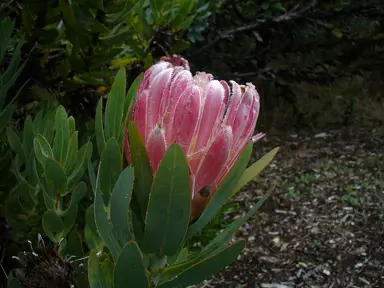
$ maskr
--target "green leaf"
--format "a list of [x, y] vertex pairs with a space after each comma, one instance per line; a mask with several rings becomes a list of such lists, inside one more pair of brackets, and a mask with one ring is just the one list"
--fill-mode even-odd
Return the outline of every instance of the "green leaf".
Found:
[[88, 161], [91, 159], [92, 155], [93, 147], [91, 142], [89, 142], [84, 145], [80, 149], [77, 154], [77, 159], [74, 171], [72, 173], [68, 178], [68, 186], [69, 190], [73, 189], [73, 188], [79, 181], [88, 167]]
[[56, 133], [54, 141], [53, 150], [54, 155], [57, 160], [60, 164], [64, 164], [65, 158], [66, 160], [66, 152], [67, 152], [70, 139], [69, 128], [69, 122], [67, 118], [67, 114], [63, 106], [59, 106], [56, 111], [55, 122], [55, 133]]
[[93, 250], [100, 251], [103, 249], [103, 242], [99, 235], [95, 222], [94, 213], [94, 204], [91, 204], [88, 208], [86, 212], [86, 224], [84, 233], [84, 237], [88, 247]]
[[200, 217], [189, 229], [187, 235], [187, 239], [203, 229], [215, 216], [231, 195], [234, 188], [241, 178], [245, 170], [250, 158], [252, 150], [252, 142], [250, 141], [241, 154], [237, 160], [232, 168], [219, 186], [213, 197], [207, 205], [205, 209]]
[[9, 127], [8, 128], [7, 126], [6, 131], [8, 142], [11, 148], [14, 152], [18, 154], [23, 164], [26, 160], [26, 156], [24, 151], [23, 146], [20, 140], [20, 139], [14, 131]]
[[258, 174], [266, 168], [273, 159], [279, 150], [279, 148], [275, 148], [265, 155], [259, 160], [246, 169], [242, 176], [236, 185], [236, 186], [232, 194], [232, 196], [236, 194], [243, 187], [249, 182], [251, 181], [258, 176]]
[[152, 173], [152, 169], [150, 165], [148, 156], [146, 150], [139, 133], [134, 123], [130, 122], [128, 126], [129, 138], [129, 142], [131, 155], [131, 159], [134, 169], [135, 178], [134, 185], [134, 190], [141, 210], [144, 216], [146, 214], [147, 208], [153, 177]]
[[100, 189], [100, 167], [96, 182], [96, 188], [94, 208], [96, 226], [100, 236], [101, 236], [112, 255], [115, 261], [116, 260], [121, 250], [121, 248], [118, 242], [117, 234], [114, 228], [111, 223], [110, 223], [105, 210], [104, 201], [102, 197], [102, 193]]
[[133, 105], [136, 99], [136, 95], [137, 93], [138, 87], [143, 76], [143, 73], [141, 73], [134, 81], [130, 87], [124, 102], [124, 120], [123, 125], [125, 126], [127, 118], [128, 119], [130, 119], [130, 117], [128, 116], [131, 112]]
[[88, 263], [88, 280], [91, 288], [106, 288], [108, 287], [100, 266], [98, 257], [96, 251], [92, 250], [90, 253], [90, 255]]
[[190, 216], [191, 197], [189, 172], [188, 165], [181, 148], [176, 144], [172, 144], [167, 151], [158, 168], [153, 182], [149, 200], [145, 230], [145, 243], [149, 253], [155, 253], [158, 255], [173, 255], [180, 249], [186, 234], [189, 222]]
[[112, 262], [108, 259], [107, 259], [103, 261], [101, 268], [101, 270], [104, 276], [104, 278], [106, 282], [106, 287], [114, 288], [113, 287], [113, 280], [114, 266]]
[[70, 140], [67, 153], [66, 159], [64, 163], [64, 169], [68, 174], [74, 166], [76, 162], [77, 158], [78, 150], [78, 131], [74, 132]]
[[245, 241], [241, 240], [228, 247], [216, 254], [197, 263], [190, 267], [182, 273], [172, 280], [161, 284], [157, 287], [162, 288], [180, 288], [187, 287], [192, 285], [197, 284], [204, 280], [205, 280], [219, 272], [236, 260], [238, 256], [245, 247]]
[[94, 167], [92, 163], [91, 158], [88, 162], [88, 169], [89, 179], [92, 189], [93, 193], [95, 193], [96, 189], [96, 175], [94, 169]]
[[174, 255], [175, 256], [170, 257], [169, 256], [167, 261], [169, 265], [176, 265], [187, 261], [188, 251], [188, 249], [187, 248], [183, 248], [179, 253]]
[[178, 30], [179, 26], [185, 21], [185, 19], [191, 11], [194, 6], [196, 2], [195, 1], [181, 0], [181, 3], [178, 8], [174, 18], [173, 19], [171, 24], [173, 29]]
[[61, 12], [63, 16], [65, 25], [71, 28], [76, 28], [77, 24], [75, 12], [72, 6], [67, 3], [67, 0], [59, 0], [59, 5]]
[[15, 110], [16, 110], [16, 106], [14, 105], [10, 105], [12, 106], [8, 106], [1, 111], [0, 114], [0, 131], [1, 133], [11, 119]]
[[61, 216], [63, 216], [67, 214], [71, 209], [72, 205], [76, 205], [86, 196], [87, 188], [86, 184], [84, 182], [80, 182], [75, 188], [72, 193], [70, 202], [67, 208], [61, 214]]
[[50, 210], [47, 210], [44, 214], [43, 216], [42, 223], [43, 228], [47, 236], [55, 243], [56, 243], [60, 240], [62, 231], [63, 229], [63, 224], [61, 218], [54, 212]]
[[0, 63], [2, 62], [6, 52], [8, 49], [9, 41], [11, 37], [14, 27], [14, 21], [9, 18], [4, 18], [0, 23], [0, 36], [2, 40], [1, 44], [0, 45]]
[[69, 234], [67, 244], [64, 249], [64, 255], [66, 255], [65, 259], [71, 257], [71, 260], [77, 260], [83, 257], [84, 257], [84, 253], [82, 245], [82, 242], [77, 231], [76, 226]]
[[47, 140], [43, 135], [39, 134], [37, 134], [33, 141], [34, 145], [34, 147], [35, 155], [38, 161], [44, 166], [47, 159], [49, 158], [53, 158], [53, 152], [50, 145]]
[[33, 149], [34, 133], [34, 127], [32, 119], [30, 115], [28, 115], [25, 120], [23, 130], [23, 147], [26, 154], [27, 155], [29, 155], [31, 150]]
[[68, 119], [68, 120], [70, 135], [74, 135], [72, 134], [75, 133], [75, 118], [74, 120], [73, 116], [70, 116]]
[[124, 101], [126, 90], [126, 75], [125, 68], [122, 67], [118, 72], [116, 76], [110, 92], [108, 96], [105, 113], [105, 134], [107, 139], [114, 137], [118, 140], [121, 132], [120, 128], [123, 118]]
[[66, 213], [62, 218], [63, 223], [62, 227], [63, 227], [61, 235], [61, 237], [65, 237], [70, 231], [74, 225], [77, 217], [78, 211], [78, 205], [76, 204], [72, 205], [71, 205], [66, 212]]
[[129, 283], [130, 287], [139, 287], [141, 288], [150, 287], [149, 281], [146, 275], [146, 271], [143, 262], [142, 256], [139, 249], [138, 245], [133, 241], [129, 241], [123, 248], [116, 262], [114, 273], [114, 288], [127, 288], [127, 279], [129, 279]]
[[99, 156], [101, 156], [106, 144], [103, 125], [102, 105], [102, 99], [101, 97], [96, 108], [95, 125], [95, 130], [97, 145]]
[[115, 184], [121, 172], [122, 163], [121, 162], [122, 158], [122, 154], [120, 151], [119, 146], [115, 138], [110, 138], [101, 156], [100, 175], [100, 187], [103, 194], [108, 196], [111, 195], [113, 187]]
[[54, 122], [49, 120], [44, 120], [44, 124], [45, 124], [42, 132], [44, 136], [50, 144], [53, 140], [54, 134]]
[[25, 66], [26, 62], [24, 62], [19, 68], [21, 52], [20, 54], [20, 52], [21, 48], [24, 43], [24, 39], [19, 39], [19, 40], [16, 46], [13, 51], [13, 56], [6, 70], [6, 71], [1, 74], [0, 75], [0, 108], [3, 108], [5, 103], [5, 96], [7, 95], [8, 91], [15, 83], [18, 77], [19, 77]]
[[7, 286], [9, 288], [22, 288], [21, 284], [19, 282], [15, 277], [14, 279], [12, 272], [8, 275]]
[[51, 192], [49, 194], [53, 196], [52, 198], [58, 194], [62, 195], [66, 195], [69, 191], [67, 191], [67, 177], [64, 171], [61, 167], [59, 163], [55, 160], [51, 158], [47, 158], [44, 166], [45, 178], [47, 182], [49, 191]]
[[225, 246], [232, 240], [233, 234], [237, 232], [240, 227], [246, 223], [259, 209], [265, 201], [269, 198], [272, 193], [274, 189], [270, 189], [256, 204], [244, 217], [238, 218], [233, 222], [229, 225], [212, 240], [201, 252], [203, 255], [215, 253], [221, 249]]
[[111, 209], [110, 207], [111, 220], [119, 236], [120, 242], [123, 244], [130, 240], [134, 239], [129, 230], [129, 208], [131, 200], [132, 195], [133, 183], [133, 170], [131, 167], [127, 167], [120, 175], [113, 190], [111, 197]]

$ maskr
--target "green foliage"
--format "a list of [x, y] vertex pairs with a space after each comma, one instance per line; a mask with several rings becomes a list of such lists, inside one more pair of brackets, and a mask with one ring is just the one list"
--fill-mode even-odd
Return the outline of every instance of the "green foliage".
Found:
[[15, 230], [15, 234], [20, 236], [20, 241], [25, 239], [31, 233], [41, 232], [41, 224], [47, 236], [55, 243], [64, 242], [60, 247], [65, 248], [65, 238], [75, 223], [78, 213], [78, 205], [87, 193], [87, 185], [83, 182], [79, 182], [87, 168], [87, 164], [92, 154], [92, 145], [89, 141], [78, 150], [77, 132], [69, 128], [71, 120], [62, 106], [55, 111], [42, 112], [34, 118], [26, 117], [22, 139], [10, 128], [7, 129], [7, 136], [12, 149], [16, 155], [13, 164], [12, 170], [18, 182], [8, 196], [6, 202], [6, 214], [7, 220]]
[[[191, 1], [184, 0], [170, 1], [119, 0], [115, 1], [79, 1], [53, 0], [51, 1], [20, 1], [16, 3], [12, 1], [4, 5], [0, 15], [12, 15], [18, 23], [20, 31], [26, 35], [26, 42], [32, 45], [38, 43], [37, 49], [34, 54], [38, 61], [34, 64], [42, 67], [30, 67], [40, 71], [36, 75], [43, 76], [38, 80], [46, 82], [43, 75], [52, 78], [54, 84], [64, 84], [67, 90], [75, 89], [85, 84], [95, 86], [108, 86], [114, 74], [114, 69], [124, 66], [134, 66], [142, 61], [146, 66], [152, 64], [153, 59], [167, 54], [177, 53], [188, 47], [189, 43], [183, 36], [195, 20], [201, 21], [202, 15], [208, 17], [213, 7], [209, 0]], [[202, 30], [194, 36], [198, 37]]]

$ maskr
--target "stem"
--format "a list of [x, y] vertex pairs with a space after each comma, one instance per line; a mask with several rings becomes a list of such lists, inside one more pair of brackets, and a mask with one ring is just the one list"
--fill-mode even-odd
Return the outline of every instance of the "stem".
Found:
[[167, 262], [167, 256], [165, 255], [160, 256], [155, 254], [151, 257], [150, 262], [150, 263], [152, 278], [151, 276], [152, 281], [156, 287], [160, 279], [160, 274], [159, 272], [166, 266]]

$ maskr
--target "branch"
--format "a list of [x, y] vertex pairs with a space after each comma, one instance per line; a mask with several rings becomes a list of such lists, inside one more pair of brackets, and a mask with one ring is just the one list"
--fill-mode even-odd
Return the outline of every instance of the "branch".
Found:
[[209, 43], [192, 53], [187, 56], [189, 57], [193, 57], [198, 55], [205, 51], [223, 39], [227, 39], [231, 37], [235, 34], [254, 30], [263, 24], [268, 23], [276, 23], [289, 21], [304, 17], [303, 14], [304, 13], [311, 9], [317, 4], [317, 0], [313, 0], [311, 4], [307, 6], [300, 10], [294, 9], [284, 14], [271, 19], [272, 20], [260, 19], [256, 20], [256, 23], [251, 24], [228, 30], [221, 33]]

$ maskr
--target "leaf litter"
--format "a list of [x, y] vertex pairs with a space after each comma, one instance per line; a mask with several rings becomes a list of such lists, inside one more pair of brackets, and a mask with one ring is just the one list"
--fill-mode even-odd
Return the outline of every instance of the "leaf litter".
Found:
[[304, 131], [293, 134], [267, 136], [255, 145], [254, 162], [276, 146], [282, 147], [274, 160], [256, 180], [248, 184], [235, 198], [241, 209], [232, 213], [231, 217], [235, 219], [250, 209], [262, 196], [265, 191], [276, 185], [273, 196], [269, 198], [256, 215], [249, 220], [239, 231], [234, 238], [247, 240], [247, 246], [236, 262], [211, 279], [202, 283], [197, 287], [266, 287], [273, 288], [308, 287], [312, 288], [329, 287], [384, 287], [384, 137], [378, 131], [365, 129], [320, 131], [316, 133]]

